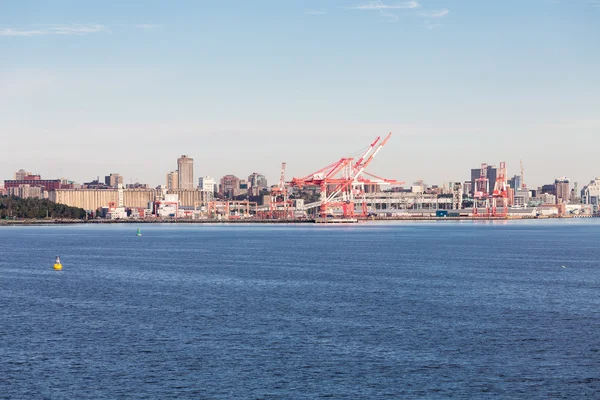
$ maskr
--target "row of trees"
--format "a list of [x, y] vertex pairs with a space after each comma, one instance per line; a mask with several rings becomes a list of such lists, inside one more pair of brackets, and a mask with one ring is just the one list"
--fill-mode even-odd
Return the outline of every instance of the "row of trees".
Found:
[[25, 199], [21, 198], [5, 196], [0, 196], [0, 219], [12, 218], [37, 219], [45, 218], [72, 219], [86, 219], [86, 211], [80, 208], [72, 207], [52, 202], [45, 199], [29, 198]]

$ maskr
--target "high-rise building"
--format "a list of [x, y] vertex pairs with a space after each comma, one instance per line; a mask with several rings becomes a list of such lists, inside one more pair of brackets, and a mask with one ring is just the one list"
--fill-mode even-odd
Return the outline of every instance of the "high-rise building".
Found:
[[508, 180], [509, 187], [513, 189], [516, 189], [521, 188], [522, 184], [520, 175], [514, 175], [513, 177]]
[[193, 159], [186, 155], [182, 155], [177, 161], [178, 169], [178, 188], [182, 189], [194, 190], [193, 167]]
[[178, 171], [172, 171], [167, 174], [166, 179], [166, 186], [168, 190], [178, 189], [179, 187], [179, 176]]
[[248, 191], [250, 195], [255, 196], [259, 196], [263, 189], [268, 188], [267, 180], [265, 176], [261, 174], [255, 172], [248, 176]]
[[198, 178], [198, 190], [202, 192], [202, 194], [204, 201], [211, 201], [214, 199], [215, 187], [215, 182], [214, 178], [207, 176]]
[[234, 175], [226, 175], [221, 178], [220, 182], [220, 186], [219, 190], [221, 194], [227, 197], [232, 198], [241, 195], [240, 186], [240, 179]]
[[120, 184], [123, 184], [123, 177], [121, 176], [117, 173], [112, 173], [108, 176], [105, 176], [105, 184], [108, 186], [113, 187], [117, 187], [119, 183]]
[[[497, 175], [497, 168], [492, 165], [487, 165], [486, 176], [488, 180], [489, 185], [488, 186], [490, 195], [492, 194], [494, 189]], [[471, 195], [473, 195], [476, 188], [475, 180], [481, 177], [481, 167], [476, 169], [471, 169]]]
[[569, 183], [569, 179], [565, 177], [562, 177], [555, 180], [556, 196], [557, 204], [561, 204], [569, 201], [570, 195]]
[[215, 189], [215, 182], [214, 178], [207, 176], [203, 176], [205, 177], [200, 177], [198, 181], [198, 188], [200, 191], [214, 193]]
[[597, 213], [600, 202], [600, 177], [596, 177], [595, 179], [591, 181], [588, 185], [584, 186], [581, 192], [582, 204], [588, 204], [593, 205], [594, 209], [592, 210]]

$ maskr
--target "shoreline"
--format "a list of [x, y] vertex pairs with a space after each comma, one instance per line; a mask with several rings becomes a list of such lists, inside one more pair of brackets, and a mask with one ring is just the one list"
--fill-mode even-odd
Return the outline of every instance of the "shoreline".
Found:
[[[315, 219], [295, 220], [267, 220], [245, 219], [232, 219], [228, 220], [220, 219], [176, 219], [154, 220], [84, 220], [62, 219], [25, 219], [21, 220], [0, 220], [0, 226], [24, 226], [57, 225], [92, 224], [316, 224]], [[538, 218], [528, 217], [519, 217], [515, 218], [507, 217], [421, 217], [399, 218], [384, 218], [362, 219], [352, 223], [344, 222], [339, 223], [329, 222], [325, 224], [343, 225], [368, 222], [388, 222], [435, 221], [443, 222], [476, 221], [511, 221], [534, 220], [555, 220], [568, 219], [597, 218], [600, 216], [565, 216], [561, 217], [542, 217]]]

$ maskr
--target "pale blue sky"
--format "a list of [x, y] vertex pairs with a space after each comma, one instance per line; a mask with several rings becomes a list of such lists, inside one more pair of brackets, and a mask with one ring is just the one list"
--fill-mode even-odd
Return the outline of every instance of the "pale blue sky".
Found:
[[469, 179], [469, 171], [483, 162], [496, 163], [506, 160], [510, 175], [517, 173], [519, 158], [525, 162], [527, 183], [538, 186], [564, 174], [583, 184], [600, 173], [597, 154], [600, 125], [600, 0], [433, 0], [372, 2], [356, 0], [266, 1], [108, 1], [104, 2], [0, 0], [0, 179], [8, 179], [21, 167], [49, 178], [64, 177], [81, 182], [113, 172], [154, 185], [163, 184], [165, 173], [176, 168], [177, 156], [187, 154], [195, 159], [195, 175], [221, 176], [230, 172], [244, 178], [253, 171], [265, 173], [273, 184], [282, 161], [288, 162], [288, 177], [307, 174], [369, 144], [375, 136], [393, 132], [393, 138], [373, 163], [372, 172], [409, 182], [422, 178], [429, 183]]

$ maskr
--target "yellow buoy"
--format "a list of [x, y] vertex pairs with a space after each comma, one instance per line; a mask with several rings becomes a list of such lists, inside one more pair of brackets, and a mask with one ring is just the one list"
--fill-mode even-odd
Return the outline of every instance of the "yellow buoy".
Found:
[[62, 265], [60, 259], [60, 258], [57, 254], [56, 259], [54, 265], [54, 270], [62, 270]]

